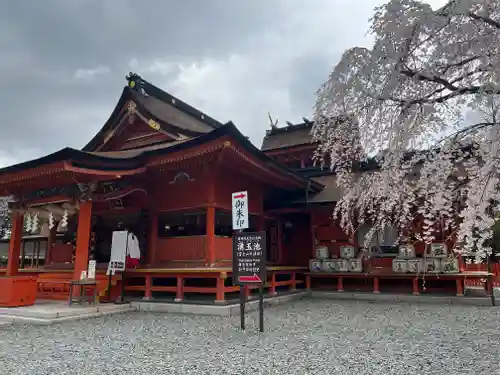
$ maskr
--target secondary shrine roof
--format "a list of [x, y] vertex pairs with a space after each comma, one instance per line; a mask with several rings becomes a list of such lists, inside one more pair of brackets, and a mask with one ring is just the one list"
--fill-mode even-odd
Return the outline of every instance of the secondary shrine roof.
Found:
[[287, 148], [297, 146], [311, 144], [312, 140], [311, 131], [313, 123], [314, 122], [309, 121], [299, 124], [290, 124], [284, 127], [274, 127], [270, 130], [267, 131], [262, 144], [261, 151], [268, 151]]

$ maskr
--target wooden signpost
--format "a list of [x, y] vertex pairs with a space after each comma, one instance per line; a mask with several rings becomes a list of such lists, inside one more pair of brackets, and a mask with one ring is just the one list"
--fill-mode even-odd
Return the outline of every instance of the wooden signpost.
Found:
[[244, 287], [251, 284], [259, 284], [259, 320], [260, 332], [264, 332], [263, 313], [263, 287], [266, 280], [266, 232], [242, 232], [233, 234], [233, 272], [232, 274], [233, 284], [240, 286], [240, 309], [241, 329], [245, 330], [245, 317], [244, 313], [245, 307], [245, 298]]
[[249, 228], [248, 205], [248, 191], [240, 191], [232, 194], [232, 220], [234, 233], [232, 238], [233, 250], [233, 271], [232, 276], [233, 284], [240, 287], [240, 309], [241, 329], [245, 330], [245, 287], [251, 284], [259, 284], [259, 303], [260, 331], [263, 332], [263, 286], [266, 281], [266, 232], [244, 232], [242, 231]]

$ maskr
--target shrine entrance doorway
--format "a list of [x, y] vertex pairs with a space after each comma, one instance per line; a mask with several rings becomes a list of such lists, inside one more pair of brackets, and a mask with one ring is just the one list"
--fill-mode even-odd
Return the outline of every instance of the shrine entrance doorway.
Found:
[[91, 256], [97, 263], [98, 268], [106, 268], [110, 260], [113, 238], [113, 232], [120, 231], [126, 231], [134, 235], [139, 242], [140, 254], [139, 263], [145, 261], [148, 244], [147, 242], [149, 231], [149, 222], [146, 212], [141, 211], [130, 213], [124, 213], [113, 211], [112, 212], [101, 214], [95, 218], [95, 223], [92, 230], [92, 237], [93, 243], [91, 247]]

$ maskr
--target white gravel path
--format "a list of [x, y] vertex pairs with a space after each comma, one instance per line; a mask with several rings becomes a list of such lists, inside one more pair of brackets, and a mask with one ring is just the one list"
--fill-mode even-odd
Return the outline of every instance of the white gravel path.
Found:
[[247, 313], [247, 331], [239, 332], [239, 318], [204, 317], [158, 314], [139, 312], [49, 326], [28, 327], [13, 326], [0, 329], [0, 374], [21, 375], [70, 374], [74, 375], [113, 374], [182, 374], [287, 374], [353, 374], [357, 375], [420, 374], [500, 374], [499, 356], [500, 352], [500, 309], [488, 307], [393, 304], [342, 301], [304, 300], [266, 310], [266, 333], [258, 333], [258, 316], [256, 312]]

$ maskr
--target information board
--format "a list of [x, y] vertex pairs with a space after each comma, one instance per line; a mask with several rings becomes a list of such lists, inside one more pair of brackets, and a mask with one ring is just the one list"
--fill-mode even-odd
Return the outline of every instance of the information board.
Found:
[[242, 285], [250, 283], [266, 283], [266, 232], [249, 232], [233, 233], [233, 285]]

